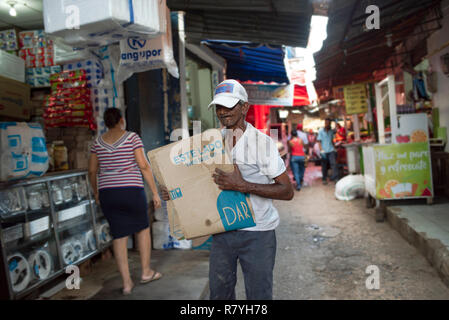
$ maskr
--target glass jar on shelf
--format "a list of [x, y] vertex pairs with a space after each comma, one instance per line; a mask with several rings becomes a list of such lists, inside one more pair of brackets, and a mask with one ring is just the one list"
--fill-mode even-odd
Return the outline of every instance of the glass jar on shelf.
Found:
[[58, 205], [63, 203], [63, 194], [62, 190], [58, 184], [57, 183], [53, 183], [52, 188], [52, 195], [53, 201], [55, 205]]
[[65, 184], [63, 187], [62, 191], [63, 195], [64, 202], [67, 202], [65, 203], [72, 201], [73, 198], [72, 187], [70, 184]]
[[28, 200], [30, 210], [40, 210], [42, 207], [42, 201], [41, 194], [39, 191], [35, 190], [29, 193]]

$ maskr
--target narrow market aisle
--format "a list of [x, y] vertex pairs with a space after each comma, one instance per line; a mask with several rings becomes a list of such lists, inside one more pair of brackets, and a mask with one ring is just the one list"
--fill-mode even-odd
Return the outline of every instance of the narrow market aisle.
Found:
[[101, 261], [94, 265], [92, 273], [84, 277], [79, 290], [63, 290], [50, 299], [55, 300], [167, 300], [196, 300], [200, 299], [203, 292], [208, 283], [208, 263], [209, 251], [177, 250], [170, 250], [166, 251], [158, 250], [153, 250], [151, 267], [164, 275], [162, 279], [143, 285], [139, 283], [141, 270], [140, 265], [140, 258], [138, 252], [134, 250], [129, 250], [129, 261], [131, 276], [136, 286], [131, 295], [127, 296], [122, 295], [121, 290], [121, 278], [114, 259]]
[[[334, 192], [335, 185], [322, 186], [320, 177], [315, 177], [312, 186], [303, 188], [291, 202], [276, 201], [275, 205], [280, 212], [281, 223], [277, 230], [278, 248], [274, 279], [274, 300], [295, 299], [449, 299], [449, 291], [437, 274], [424, 257], [387, 223], [378, 224], [374, 220], [374, 210], [366, 210], [363, 199], [347, 202], [341, 202], [335, 199]], [[365, 272], [369, 265], [376, 265], [380, 271], [380, 289], [375, 291], [367, 290], [365, 282], [368, 276]], [[245, 299], [243, 278], [239, 267], [237, 290], [237, 299]], [[315, 176], [319, 167], [308, 167], [308, 172]]]

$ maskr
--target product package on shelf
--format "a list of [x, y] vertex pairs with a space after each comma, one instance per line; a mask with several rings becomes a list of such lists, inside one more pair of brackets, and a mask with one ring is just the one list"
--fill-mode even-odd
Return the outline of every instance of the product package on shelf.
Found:
[[28, 177], [38, 177], [43, 175], [48, 169], [49, 161], [45, 137], [42, 128], [39, 124], [31, 123], [25, 123], [5, 122], [0, 124], [0, 147], [1, 152], [0, 167], [0, 177], [1, 181], [11, 180]]
[[165, 6], [165, 12], [167, 24], [167, 32], [164, 34], [156, 38], [134, 37], [120, 41], [120, 47], [121, 51], [119, 68], [117, 77], [119, 82], [123, 82], [135, 73], [147, 71], [155, 69], [166, 68], [171, 75], [176, 78], [179, 78], [179, 72], [176, 62], [174, 58], [172, 41], [170, 13], [169, 9]]
[[87, 75], [84, 69], [72, 71], [66, 71], [56, 74], [50, 75], [50, 83], [52, 92], [47, 101], [44, 116], [46, 128], [59, 127], [85, 127], [96, 131], [96, 125], [93, 113], [91, 98], [91, 90], [88, 88]]
[[30, 85], [32, 87], [50, 87], [50, 77], [51, 75], [56, 73], [60, 73], [62, 70], [61, 66], [51, 66], [51, 67], [29, 68], [26, 69], [26, 83]]
[[30, 31], [24, 31], [19, 33], [19, 43], [20, 47], [19, 56], [24, 60], [27, 68], [34, 68], [41, 67], [54, 66], [54, 50], [53, 41], [49, 39], [43, 30], [32, 30]]
[[160, 14], [161, 8], [165, 8], [165, 0], [66, 0], [62, 2], [59, 0], [43, 0], [45, 31], [50, 34], [62, 37], [67, 44], [78, 47], [85, 47], [89, 46], [94, 47], [110, 44], [130, 36], [137, 35], [145, 35], [148, 37], [155, 37], [165, 32], [165, 16]]
[[17, 33], [15, 29], [10, 29], [8, 30], [4, 30], [0, 31], [0, 50], [9, 51], [14, 51], [19, 50], [19, 45], [17, 35]]
[[42, 48], [53, 47], [53, 40], [49, 39], [44, 30], [31, 30], [29, 31], [25, 31], [19, 32], [19, 41], [20, 49], [25, 49]]
[[53, 48], [48, 47], [46, 48], [36, 48], [22, 49], [19, 51], [19, 55], [25, 62], [26, 67], [28, 68], [45, 67], [54, 65], [54, 53]]
[[25, 82], [25, 65], [24, 61], [20, 58], [12, 54], [5, 52], [7, 51], [0, 50], [0, 75], [20, 82]]
[[66, 64], [62, 67], [64, 71], [69, 71], [78, 70], [82, 69], [86, 71], [86, 75], [89, 87], [98, 87], [101, 83], [104, 78], [104, 69], [102, 63], [97, 59], [91, 59], [72, 63]]

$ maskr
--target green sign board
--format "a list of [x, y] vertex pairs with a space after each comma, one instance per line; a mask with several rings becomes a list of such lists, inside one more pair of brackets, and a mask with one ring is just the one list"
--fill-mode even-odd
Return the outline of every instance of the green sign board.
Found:
[[398, 144], [383, 146], [374, 146], [376, 173], [376, 193], [378, 199], [397, 199], [412, 198], [433, 197], [432, 176], [430, 154], [430, 149], [428, 143], [408, 143], [404, 144]]

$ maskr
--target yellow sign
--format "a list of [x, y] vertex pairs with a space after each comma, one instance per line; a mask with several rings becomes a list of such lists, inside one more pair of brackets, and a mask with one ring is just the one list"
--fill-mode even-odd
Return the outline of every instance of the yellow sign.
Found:
[[344, 96], [346, 107], [346, 112], [348, 115], [366, 113], [368, 112], [368, 108], [366, 90], [364, 84], [358, 84], [354, 85], [344, 86]]

